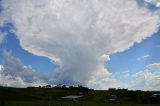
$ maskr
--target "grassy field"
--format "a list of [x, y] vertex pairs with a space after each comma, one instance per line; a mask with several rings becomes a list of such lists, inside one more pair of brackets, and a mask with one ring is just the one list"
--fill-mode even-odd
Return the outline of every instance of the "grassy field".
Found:
[[[11, 88], [1, 87], [0, 90], [0, 106], [160, 106], [160, 97], [152, 98], [151, 95], [152, 93], [156, 93], [154, 92], [134, 91], [118, 90], [111, 91], [105, 90], [91, 90], [73, 89], [52, 88]], [[60, 98], [66, 96], [71, 95], [79, 95], [82, 94], [83, 96], [84, 97], [74, 100], [64, 99]], [[116, 94], [118, 96], [117, 100], [113, 103], [111, 103], [108, 101], [108, 97], [112, 94]], [[158, 93], [160, 92], [155, 92]]]
[[76, 102], [78, 103], [71, 101], [7, 101], [4, 103], [1, 102], [0, 106], [159, 106], [159, 104], [129, 104], [121, 103], [123, 104], [119, 103], [104, 103], [88, 102], [80, 102], [82, 103]]

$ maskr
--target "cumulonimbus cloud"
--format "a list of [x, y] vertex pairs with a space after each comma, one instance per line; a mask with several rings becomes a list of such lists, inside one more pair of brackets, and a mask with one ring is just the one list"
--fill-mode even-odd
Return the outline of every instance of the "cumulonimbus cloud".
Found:
[[37, 0], [2, 0], [1, 2], [3, 8], [0, 14], [0, 26], [2, 26], [6, 23], [12, 23], [16, 29], [16, 34], [20, 42], [21, 47], [26, 50], [33, 54], [46, 57], [50, 59], [54, 62], [59, 65], [59, 69], [54, 72], [53, 82], [56, 82], [64, 84], [79, 84], [86, 85], [89, 83], [97, 83], [108, 82], [110, 74], [107, 70], [103, 65], [105, 61], [109, 61], [109, 55], [115, 53], [124, 51], [128, 49], [136, 43], [140, 42], [144, 39], [150, 36], [157, 31], [157, 29], [159, 26], [159, 15], [155, 13], [150, 11], [147, 7], [141, 7], [137, 4], [136, 0], [39, 0], [37, 3]]

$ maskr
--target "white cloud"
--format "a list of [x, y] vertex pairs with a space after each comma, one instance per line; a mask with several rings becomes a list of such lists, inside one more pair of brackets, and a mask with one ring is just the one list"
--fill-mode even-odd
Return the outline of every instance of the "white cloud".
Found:
[[153, 70], [160, 71], [160, 63], [152, 63], [154, 64], [150, 64], [146, 67], [150, 70]]
[[147, 65], [145, 70], [143, 71], [138, 72], [134, 74], [133, 73], [133, 77], [134, 81], [133, 79], [132, 84], [133, 86], [130, 88], [145, 90], [160, 90], [160, 63], [155, 63]]
[[14, 77], [14, 80], [12, 76], [0, 76], [0, 84], [1, 86], [16, 87], [24, 87], [33, 86], [37, 87], [41, 85], [42, 86], [48, 85], [47, 84], [47, 83], [41, 81], [39, 82], [40, 81], [32, 82], [33, 83], [26, 82], [20, 77]]
[[148, 54], [145, 55], [140, 57], [136, 60], [142, 60], [147, 58], [151, 56]]
[[127, 71], [124, 71], [118, 74], [124, 77], [122, 78], [126, 78], [125, 79], [130, 77], [131, 75], [130, 71], [129, 70], [125, 70]]
[[144, 0], [147, 2], [155, 4], [157, 7], [160, 7], [160, 0]]
[[4, 35], [0, 30], [0, 45], [3, 41], [5, 36]]
[[113, 74], [114, 78], [114, 80], [118, 83], [115, 85], [119, 85], [119, 87], [127, 88], [133, 90], [148, 90], [153, 91], [160, 90], [160, 63], [154, 63], [147, 65], [144, 70], [136, 72], [134, 71], [130, 72], [132, 71], [125, 71], [118, 74]]
[[50, 81], [46, 80], [48, 76], [46, 76], [42, 74], [42, 75], [34, 71], [30, 66], [26, 66], [22, 63], [20, 59], [13, 57], [10, 52], [5, 51], [4, 54], [3, 64], [1, 65], [0, 66], [0, 85], [6, 86], [23, 87], [29, 86], [33, 85], [38, 86], [38, 84], [42, 84], [43, 85], [49, 83], [49, 82]]
[[125, 74], [130, 72], [128, 71], [130, 70], [125, 70], [127, 71], [125, 71], [121, 72]]
[[126, 78], [130, 77], [130, 74], [129, 73], [125, 73], [124, 76], [124, 78]]
[[101, 55], [99, 58], [99, 61], [105, 62], [103, 61], [109, 61], [110, 59], [109, 55], [103, 54], [105, 55]]
[[59, 69], [54, 73], [53, 82], [68, 84], [80, 84], [87, 85], [95, 80], [98, 84], [104, 84], [101, 82], [106, 82], [110, 81], [110, 73], [105, 69], [103, 65], [107, 58], [109, 60], [109, 55], [115, 53], [124, 51], [128, 49], [136, 43], [140, 43], [144, 39], [150, 36], [158, 30], [160, 20], [159, 15], [155, 13], [150, 11], [145, 7], [141, 7], [137, 4], [136, 0], [103, 0], [104, 1], [96, 0], [40, 0], [38, 3], [37, 0], [2, 0], [3, 10], [0, 15], [0, 24], [2, 27], [5, 22], [11, 22], [15, 27], [17, 32], [16, 33], [22, 47], [24, 49], [36, 55], [47, 57], [59, 65]]
[[0, 73], [2, 73], [4, 68], [3, 69], [3, 65], [0, 65]]
[[3, 71], [4, 69], [3, 73], [5, 76], [9, 76], [7, 75], [14, 77], [21, 77], [24, 81], [29, 82], [33, 82], [38, 79], [35, 78], [39, 76], [37, 75], [36, 74], [30, 66], [26, 66], [22, 64], [21, 60], [17, 58], [15, 58], [12, 56], [11, 55], [9, 52], [4, 52], [4, 56], [3, 65], [4, 68]]

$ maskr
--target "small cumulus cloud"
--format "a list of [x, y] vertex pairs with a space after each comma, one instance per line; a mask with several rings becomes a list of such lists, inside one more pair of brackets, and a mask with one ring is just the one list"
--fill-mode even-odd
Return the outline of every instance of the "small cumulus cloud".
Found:
[[124, 76], [124, 78], [129, 78], [130, 76], [129, 72], [128, 74], [127, 72]]
[[156, 91], [160, 90], [160, 63], [151, 63], [153, 64], [149, 64], [144, 68], [146, 69], [139, 71], [135, 72], [131, 71], [133, 72], [127, 70], [127, 71], [120, 72], [118, 75], [113, 74], [116, 76], [114, 80], [118, 82], [118, 84], [116, 85], [121, 84], [120, 87], [123, 87], [125, 85], [126, 88], [134, 90], [149, 90], [151, 91], [158, 90]]
[[5, 36], [3, 32], [0, 31], [0, 45], [4, 40]]
[[122, 73], [129, 73], [129, 70], [125, 70], [127, 71], [123, 71]]
[[[155, 63], [147, 65], [145, 70], [144, 71], [140, 71], [136, 73], [133, 74], [133, 79], [134, 79], [131, 83], [133, 86], [131, 88], [143, 90], [160, 90], [160, 63]], [[154, 70], [154, 71], [152, 70], [153, 68]]]
[[142, 56], [138, 58], [136, 59], [139, 60], [139, 61], [150, 57], [150, 56], [151, 55], [147, 54]]
[[[115, 76], [116, 76], [121, 78], [122, 79], [126, 78], [125, 79], [129, 78], [131, 74], [129, 70], [125, 70], [127, 71], [123, 71], [118, 73], [117, 72], [112, 75]], [[115, 77], [115, 78], [116, 78], [117, 77]]]
[[124, 78], [129, 78], [130, 76], [131, 75], [129, 70], [125, 70], [127, 71], [122, 72]]
[[146, 67], [150, 70], [153, 70], [160, 71], [160, 63], [152, 63], [154, 64], [150, 64]]
[[0, 65], [0, 73], [2, 73], [4, 68], [3, 65]]

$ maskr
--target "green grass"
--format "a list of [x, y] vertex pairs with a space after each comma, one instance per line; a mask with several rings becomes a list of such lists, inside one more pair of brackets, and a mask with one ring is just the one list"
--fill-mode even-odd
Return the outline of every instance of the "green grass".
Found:
[[0, 106], [69, 106], [73, 104], [73, 102], [69, 101], [9, 101], [5, 102], [3, 105], [1, 103]]
[[[3, 105], [0, 103], [0, 106], [78, 106], [80, 106], [75, 104], [79, 104], [72, 101], [61, 100], [59, 101], [8, 101], [3, 104]], [[124, 104], [116, 103], [107, 103], [91, 102], [86, 102], [86, 101], [82, 103], [83, 105], [84, 106], [159, 106], [159, 104], [128, 104], [122, 103]]]
[[[148, 92], [138, 92], [138, 96], [131, 98], [127, 96], [125, 96], [123, 95], [125, 94], [127, 95], [127, 92], [118, 91], [112, 92], [104, 90], [92, 90], [85, 92], [82, 93], [85, 95], [77, 100], [82, 101], [80, 104], [78, 101], [77, 103], [72, 100], [66, 100], [59, 97], [61, 97], [71, 95], [79, 95], [80, 91], [81, 93], [82, 91], [75, 89], [69, 89], [45, 88], [0, 88], [0, 106], [82, 106], [81, 104], [84, 106], [160, 106], [160, 99], [158, 98], [150, 98], [150, 96], [148, 96]], [[117, 101], [114, 102], [116, 103], [110, 103], [108, 99], [108, 96], [113, 93], [114, 94], [115, 93], [118, 97]], [[151, 103], [155, 103], [156, 104], [151, 104]]]

